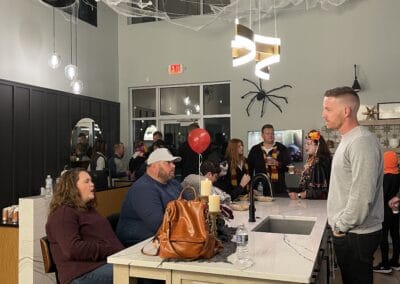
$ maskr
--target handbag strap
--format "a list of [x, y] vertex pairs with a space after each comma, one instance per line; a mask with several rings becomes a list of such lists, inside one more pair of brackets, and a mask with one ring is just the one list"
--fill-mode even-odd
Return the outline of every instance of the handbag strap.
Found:
[[[147, 243], [141, 248], [141, 252], [143, 255], [150, 256], [157, 256], [159, 253], [160, 247], [160, 243], [157, 237], [158, 236], [157, 234], [154, 238]], [[145, 251], [145, 249], [148, 245], [149, 243], [153, 243], [153, 244], [156, 249], [155, 253], [149, 253]], [[157, 240], [157, 244], [156, 242]]]
[[186, 187], [181, 190], [183, 191], [181, 191], [178, 199], [183, 199], [182, 194], [183, 196], [183, 192], [189, 190], [193, 191], [194, 195], [194, 199], [192, 200], [196, 201], [200, 200], [198, 199], [198, 195], [197, 192], [193, 186], [186, 186]]

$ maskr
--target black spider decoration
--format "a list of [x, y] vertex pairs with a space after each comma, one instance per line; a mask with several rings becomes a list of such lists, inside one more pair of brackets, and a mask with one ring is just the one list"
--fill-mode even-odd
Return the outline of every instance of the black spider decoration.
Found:
[[271, 92], [279, 90], [287, 87], [292, 88], [292, 86], [287, 84], [281, 86], [268, 91], [265, 91], [262, 86], [262, 82], [260, 78], [260, 83], [258, 87], [256, 83], [245, 78], [242, 79], [254, 85], [258, 90], [259, 91], [250, 91], [245, 94], [241, 97], [242, 99], [248, 96], [248, 95], [255, 94], [253, 98], [250, 101], [246, 108], [246, 113], [247, 111], [248, 116], [251, 116], [249, 112], [251, 107], [255, 100], [260, 101], [262, 100], [262, 104], [261, 115], [262, 118], [264, 114], [264, 110], [265, 102], [267, 99], [269, 101], [278, 108], [282, 114], [282, 110], [280, 106], [270, 98], [275, 98], [282, 99], [287, 103], [289, 102], [288, 101], [286, 97], [274, 95], [270, 94]]

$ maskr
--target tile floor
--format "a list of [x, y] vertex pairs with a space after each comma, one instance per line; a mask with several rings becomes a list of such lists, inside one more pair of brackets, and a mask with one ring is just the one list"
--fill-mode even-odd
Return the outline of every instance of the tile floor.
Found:
[[[393, 271], [391, 274], [387, 274], [379, 273], [374, 272], [374, 284], [399, 284], [400, 282], [400, 271]], [[341, 278], [340, 271], [339, 269], [335, 271], [335, 279], [330, 283], [335, 284], [342, 284], [342, 280]], [[380, 254], [380, 250], [378, 249], [374, 257], [375, 258], [374, 265], [376, 265], [380, 262], [381, 258]]]

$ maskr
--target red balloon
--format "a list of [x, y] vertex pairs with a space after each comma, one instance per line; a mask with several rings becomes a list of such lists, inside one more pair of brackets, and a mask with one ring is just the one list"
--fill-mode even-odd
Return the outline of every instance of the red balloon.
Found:
[[191, 149], [195, 152], [199, 154], [203, 153], [208, 147], [210, 144], [210, 136], [208, 132], [204, 129], [200, 128], [199, 128], [192, 130], [189, 134], [188, 139], [188, 143]]

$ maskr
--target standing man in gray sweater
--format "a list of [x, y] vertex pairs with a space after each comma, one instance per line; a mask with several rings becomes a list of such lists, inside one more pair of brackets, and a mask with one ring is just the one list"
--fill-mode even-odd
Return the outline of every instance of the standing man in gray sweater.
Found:
[[337, 129], [342, 137], [333, 158], [331, 175], [327, 206], [328, 222], [332, 229], [334, 247], [344, 283], [373, 283], [373, 255], [379, 244], [384, 213], [383, 200], [383, 159], [380, 145], [376, 137], [365, 128], [359, 125], [357, 118], [357, 113], [360, 103], [358, 95], [349, 87], [341, 87], [326, 91], [324, 99], [322, 116], [328, 129]]

